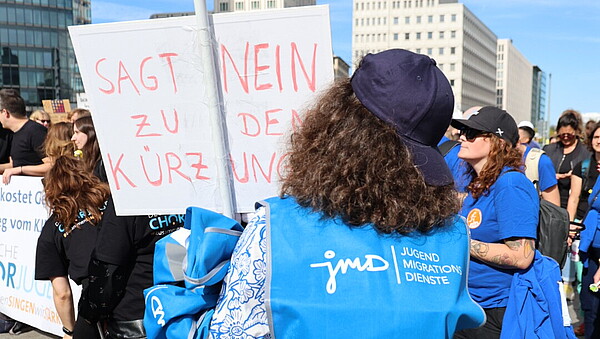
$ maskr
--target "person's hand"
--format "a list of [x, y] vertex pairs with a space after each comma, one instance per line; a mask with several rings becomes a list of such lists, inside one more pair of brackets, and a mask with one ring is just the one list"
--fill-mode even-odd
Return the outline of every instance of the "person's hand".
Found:
[[572, 170], [566, 173], [557, 173], [556, 176], [557, 180], [568, 178], [570, 178], [572, 174]]
[[65, 339], [72, 339], [72, 336], [70, 335], [64, 334], [62, 338]]
[[600, 282], [600, 266], [594, 275], [593, 278], [593, 280], [594, 284], [598, 284], [596, 283]]
[[6, 168], [2, 175], [2, 181], [4, 184], [8, 184], [10, 183], [10, 179], [12, 175], [16, 175], [20, 174], [20, 172], [21, 168], [20, 167], [16, 168]]

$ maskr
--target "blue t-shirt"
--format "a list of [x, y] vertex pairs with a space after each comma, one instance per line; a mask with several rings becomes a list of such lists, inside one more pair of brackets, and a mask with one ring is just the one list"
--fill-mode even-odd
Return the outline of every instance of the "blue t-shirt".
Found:
[[[542, 192], [558, 184], [556, 177], [556, 173], [553, 164], [551, 160], [546, 154], [542, 154], [539, 161], [538, 165], [539, 181], [539, 187]], [[523, 160], [524, 162], [531, 148], [528, 146], [525, 151], [523, 155]]]
[[[510, 171], [505, 168], [499, 178], [490, 188], [488, 194], [480, 196], [476, 201], [470, 193], [465, 199], [461, 213], [467, 220], [467, 224], [471, 230], [472, 239], [490, 243], [503, 243], [503, 239], [514, 238], [536, 238], [539, 210], [539, 198], [533, 185], [522, 172]], [[484, 308], [505, 307], [512, 279], [515, 269], [500, 269], [471, 258], [469, 270], [469, 290], [472, 297]]]
[[[466, 187], [470, 180], [470, 178], [467, 173], [467, 164], [463, 159], [458, 158], [458, 154], [460, 150], [460, 145], [456, 145], [443, 157], [452, 173], [457, 191], [461, 192], [461, 193], [466, 191]], [[438, 145], [439, 146], [450, 139], [444, 136]]]

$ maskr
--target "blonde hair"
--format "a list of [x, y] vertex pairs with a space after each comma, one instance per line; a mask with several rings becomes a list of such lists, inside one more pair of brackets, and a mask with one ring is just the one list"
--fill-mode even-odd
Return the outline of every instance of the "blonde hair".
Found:
[[37, 120], [49, 120], [50, 122], [51, 118], [50, 115], [46, 112], [42, 110], [36, 110], [30, 115], [29, 119], [34, 121]]

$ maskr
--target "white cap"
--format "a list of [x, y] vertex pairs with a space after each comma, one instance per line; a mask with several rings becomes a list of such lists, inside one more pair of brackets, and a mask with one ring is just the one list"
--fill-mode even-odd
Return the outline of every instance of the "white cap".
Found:
[[529, 128], [533, 130], [535, 130], [534, 125], [529, 121], [521, 121], [518, 125], [519, 129], [521, 127], [525, 127]]

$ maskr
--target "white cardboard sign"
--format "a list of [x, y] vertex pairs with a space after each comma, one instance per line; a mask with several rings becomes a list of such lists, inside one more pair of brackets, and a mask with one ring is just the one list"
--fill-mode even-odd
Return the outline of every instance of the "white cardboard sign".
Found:
[[[35, 268], [36, 244], [42, 228], [48, 217], [48, 212], [44, 203], [44, 192], [40, 177], [33, 177], [13, 176], [9, 185], [0, 185], [0, 312], [20, 321], [28, 324], [47, 332], [62, 336], [62, 324], [56, 311], [52, 296], [52, 287], [49, 281], [35, 281]], [[80, 293], [80, 288], [72, 284], [74, 302], [76, 306]]]
[[[118, 215], [132, 215], [162, 213], [183, 213], [186, 207], [192, 205], [222, 212], [213, 142], [218, 142], [209, 127], [202, 63], [199, 54], [195, 16], [174, 18], [69, 27], [93, 118]], [[237, 212], [252, 212], [256, 201], [277, 194], [285, 156], [283, 145], [293, 127], [301, 124], [301, 111], [333, 78], [331, 39], [327, 5], [286, 9], [212, 15], [216, 40], [214, 44], [226, 123], [228, 149], [230, 154]]]

